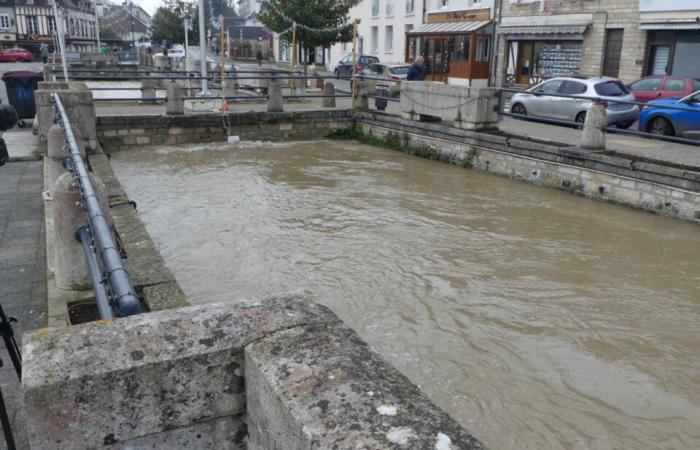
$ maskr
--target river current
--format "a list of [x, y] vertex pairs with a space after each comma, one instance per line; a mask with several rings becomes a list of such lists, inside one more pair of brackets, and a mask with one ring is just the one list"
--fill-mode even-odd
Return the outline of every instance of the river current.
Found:
[[226, 301], [305, 289], [316, 295], [431, 398], [492, 449], [699, 449], [700, 437], [700, 226], [629, 209], [355, 142], [317, 141], [278, 144], [266, 143], [217, 144], [141, 148], [113, 154], [112, 165], [171, 269], [193, 304]]

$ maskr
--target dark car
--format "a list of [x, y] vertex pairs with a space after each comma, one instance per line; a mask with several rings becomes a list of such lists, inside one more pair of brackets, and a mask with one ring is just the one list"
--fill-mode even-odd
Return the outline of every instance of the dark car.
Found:
[[[336, 77], [342, 77], [351, 76], [352, 72], [352, 53], [343, 57], [336, 67], [334, 73]], [[363, 69], [371, 64], [376, 64], [380, 62], [378, 58], [374, 56], [361, 55], [356, 57], [356, 73], [360, 73]]]
[[0, 62], [18, 62], [22, 61], [27, 62], [31, 62], [33, 59], [33, 55], [28, 51], [24, 49], [20, 48], [9, 48], [11, 49], [6, 49], [0, 52]]
[[[682, 98], [671, 98], [652, 101], [647, 104], [641, 111], [639, 121], [639, 130], [656, 134], [672, 136], [676, 136], [692, 138], [700, 138], [700, 90], [690, 95]], [[667, 108], [672, 105], [674, 109]]]
[[700, 79], [696, 79], [687, 77], [665, 76], [648, 76], [628, 85], [635, 97], [636, 101], [645, 102], [658, 99], [676, 97], [685, 97], [696, 91], [700, 90]]

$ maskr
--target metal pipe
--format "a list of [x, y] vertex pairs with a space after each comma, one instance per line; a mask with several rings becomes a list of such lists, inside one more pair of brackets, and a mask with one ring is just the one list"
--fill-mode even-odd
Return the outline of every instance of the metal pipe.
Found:
[[92, 245], [92, 235], [88, 226], [82, 226], [76, 232], [76, 238], [81, 244], [84, 252], [89, 275], [92, 283], [98, 309], [99, 313], [101, 319], [113, 319], [113, 313], [109, 301], [108, 295], [102, 282], [101, 272], [98, 263], [97, 258]]
[[205, 17], [204, 0], [199, 0], [198, 4], [199, 22], [199, 32], [200, 54], [200, 74], [202, 78], [202, 85], [201, 94], [206, 96], [208, 92], [207, 79], [207, 53], [205, 31]]
[[108, 223], [99, 203], [96, 191], [92, 185], [85, 162], [79, 151], [67, 114], [57, 93], [52, 93], [59, 118], [64, 130], [70, 153], [74, 177], [80, 187], [83, 204], [87, 212], [90, 226], [94, 237], [95, 247], [101, 259], [112, 299], [119, 316], [125, 316], [141, 313], [141, 307], [140, 302], [122, 261], [120, 253]]

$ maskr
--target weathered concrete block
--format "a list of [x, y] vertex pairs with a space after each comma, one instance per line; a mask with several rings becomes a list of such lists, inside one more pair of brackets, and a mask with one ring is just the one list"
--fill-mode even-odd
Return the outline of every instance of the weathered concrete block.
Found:
[[160, 85], [160, 80], [154, 79], [149, 79], [145, 80], [141, 80], [141, 97], [143, 103], [154, 103], [154, 100], [145, 100], [148, 99], [152, 99], [156, 97], [156, 90]]
[[605, 107], [601, 104], [595, 104], [591, 105], [587, 112], [581, 139], [581, 147], [586, 149], [595, 150], [605, 150], [605, 129], [607, 122], [607, 115]]
[[495, 90], [487, 88], [473, 88], [428, 81], [401, 82], [401, 110], [405, 118], [415, 118], [420, 115], [437, 117], [443, 120], [453, 122], [455, 127], [470, 130], [477, 130], [496, 126], [499, 117], [494, 108], [496, 101]]
[[253, 343], [245, 349], [245, 369], [249, 443], [248, 450], [373, 449], [402, 448], [429, 449], [483, 449], [481, 443], [462, 428], [455, 421], [427, 399], [408, 379], [388, 364], [350, 329], [337, 325], [310, 325], [281, 331]]
[[[335, 85], [331, 82], [326, 82], [323, 87], [323, 96], [330, 96], [335, 95]], [[336, 101], [335, 97], [322, 97], [322, 107], [327, 108], [336, 108]]]
[[280, 85], [276, 80], [271, 80], [268, 86], [268, 95], [269, 95], [267, 107], [267, 112], [282, 112], [284, 111], [282, 90]]
[[[160, 433], [243, 413], [246, 409], [242, 365], [245, 346], [277, 330], [309, 325], [338, 323], [337, 318], [326, 308], [310, 302], [304, 296], [287, 296], [258, 301], [254, 300], [203, 305], [134, 316], [109, 322], [95, 322], [64, 329], [47, 329], [23, 336], [23, 386], [29, 423], [27, 428], [32, 449], [85, 449], [152, 436], [154, 443]], [[170, 447], [156, 444], [155, 448], [208, 448], [192, 441]]]
[[184, 102], [183, 97], [182, 90], [178, 84], [174, 82], [170, 82], [167, 86], [166, 91], [167, 102], [166, 103], [166, 115], [184, 115]]

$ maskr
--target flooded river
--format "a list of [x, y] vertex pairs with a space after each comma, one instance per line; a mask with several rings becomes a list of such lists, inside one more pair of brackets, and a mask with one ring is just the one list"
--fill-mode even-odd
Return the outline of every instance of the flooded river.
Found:
[[699, 449], [700, 440], [700, 227], [695, 225], [394, 152], [350, 142], [323, 142], [278, 144], [243, 144], [236, 148], [213, 145], [148, 148], [113, 154], [112, 164], [170, 267], [193, 302], [204, 303], [304, 289], [311, 290], [435, 401], [492, 449]]

